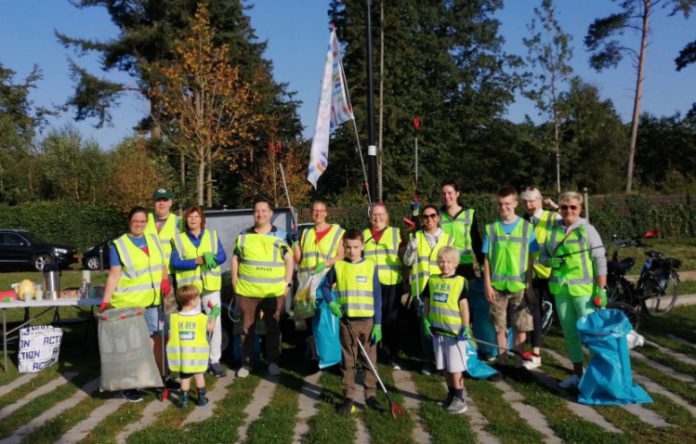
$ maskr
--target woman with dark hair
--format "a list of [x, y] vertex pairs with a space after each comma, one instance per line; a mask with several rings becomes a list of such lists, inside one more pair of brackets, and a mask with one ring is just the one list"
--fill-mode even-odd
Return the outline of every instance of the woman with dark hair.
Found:
[[[144, 316], [150, 335], [161, 334], [160, 321], [162, 316], [160, 292], [167, 296], [171, 290], [168, 279], [166, 257], [157, 235], [144, 233], [147, 222], [147, 210], [142, 207], [133, 207], [129, 213], [129, 232], [115, 239], [110, 249], [110, 268], [101, 305], [99, 309], [100, 312], [110, 306], [118, 308], [141, 307], [145, 308]], [[124, 390], [124, 396], [131, 402], [142, 402], [142, 394], [136, 390]]]
[[[221, 274], [220, 265], [225, 262], [227, 258], [221, 242], [216, 231], [206, 228], [205, 214], [200, 206], [193, 206], [186, 210], [183, 217], [185, 233], [176, 232], [174, 239], [174, 247], [171, 258], [171, 264], [175, 274], [177, 285], [194, 285], [200, 292], [202, 309], [208, 316], [213, 307], [220, 306]], [[220, 364], [222, 335], [221, 322], [216, 322], [210, 341], [210, 372], [217, 377], [223, 377], [226, 373]]]
[[452, 180], [446, 180], [441, 185], [442, 201], [443, 205], [440, 210], [441, 216], [440, 225], [443, 231], [453, 238], [454, 246], [460, 253], [460, 262], [457, 267], [456, 274], [464, 277], [468, 280], [475, 278], [474, 261], [474, 256], [481, 267], [483, 263], [482, 242], [478, 229], [473, 208], [464, 209], [459, 202], [460, 190], [456, 182]]

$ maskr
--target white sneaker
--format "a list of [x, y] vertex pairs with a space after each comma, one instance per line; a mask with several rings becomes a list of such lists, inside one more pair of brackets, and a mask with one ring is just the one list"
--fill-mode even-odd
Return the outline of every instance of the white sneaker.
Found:
[[466, 401], [459, 398], [455, 396], [450, 404], [447, 408], [447, 412], [453, 414], [460, 414], [466, 412], [468, 408]]
[[240, 378], [244, 378], [250, 375], [250, 370], [248, 366], [241, 366], [237, 371], [236, 375]]
[[539, 356], [532, 356], [531, 360], [525, 360], [522, 365], [522, 366], [528, 370], [531, 370], [537, 368], [541, 366], [541, 357]]
[[276, 376], [280, 375], [281, 371], [280, 367], [275, 363], [270, 363], [268, 367], [268, 371], [271, 376]]
[[579, 382], [579, 379], [577, 375], [572, 375], [567, 378], [561, 382], [558, 383], [558, 386], [562, 389], [566, 390], [571, 388], [573, 387], [577, 387]]

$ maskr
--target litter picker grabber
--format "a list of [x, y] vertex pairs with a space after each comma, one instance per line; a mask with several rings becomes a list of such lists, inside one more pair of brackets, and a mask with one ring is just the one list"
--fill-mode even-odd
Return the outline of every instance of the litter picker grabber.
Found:
[[160, 331], [160, 346], [161, 344], [160, 355], [161, 360], [160, 371], [163, 384], [161, 394], [161, 401], [166, 401], [169, 396], [169, 390], [166, 384], [166, 374], [167, 362], [166, 357], [165, 336], [166, 332], [164, 331], [165, 321], [165, 300], [166, 296], [163, 291], [160, 291], [161, 301], [160, 311], [158, 309], [158, 324]]
[[[522, 353], [512, 348], [506, 348], [504, 352], [508, 355], [520, 356], [519, 357], [526, 361], [531, 361], [531, 356], [526, 356]], [[476, 343], [478, 343], [498, 348], [499, 350], [500, 346], [498, 344], [485, 341], [475, 338], [469, 338]]]
[[375, 367], [370, 359], [368, 354], [362, 344], [356, 336], [348, 320], [344, 310], [344, 316], [340, 319], [347, 327], [352, 340], [356, 342], [361, 352], [371, 371], [375, 376], [389, 403], [391, 416], [395, 419], [399, 416], [403, 416], [404, 412], [403, 408], [392, 400]]

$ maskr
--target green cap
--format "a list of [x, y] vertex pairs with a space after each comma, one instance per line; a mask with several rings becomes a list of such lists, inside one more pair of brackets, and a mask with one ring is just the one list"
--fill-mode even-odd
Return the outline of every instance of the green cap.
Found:
[[172, 195], [170, 191], [164, 188], [158, 188], [153, 194], [153, 200], [168, 199], [172, 199]]

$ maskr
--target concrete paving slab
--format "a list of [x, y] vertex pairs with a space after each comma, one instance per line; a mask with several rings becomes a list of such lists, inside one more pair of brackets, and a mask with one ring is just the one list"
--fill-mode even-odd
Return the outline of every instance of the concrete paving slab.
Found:
[[226, 388], [234, 381], [236, 372], [228, 371], [225, 377], [215, 379], [213, 384], [207, 389], [207, 393], [206, 395], [209, 401], [207, 405], [203, 407], [197, 407], [189, 413], [182, 423], [182, 427], [190, 423], [203, 421], [212, 417], [215, 404], [226, 396], [227, 392]]
[[298, 399], [299, 408], [293, 433], [292, 444], [300, 444], [303, 436], [309, 432], [309, 427], [308, 420], [317, 413], [316, 403], [319, 402], [322, 389], [318, 382], [322, 372], [316, 372], [304, 378], [305, 382], [300, 391]]
[[265, 376], [256, 388], [252, 397], [252, 401], [248, 404], [244, 411], [245, 415], [245, 421], [238, 431], [238, 442], [242, 442], [242, 440], [246, 440], [248, 430], [251, 424], [259, 418], [262, 410], [271, 400], [277, 384], [277, 377]]
[[11, 382], [7, 384], [0, 387], [0, 396], [4, 396], [17, 388], [27, 383], [39, 375], [38, 371], [37, 373], [30, 373], [24, 374]]
[[404, 408], [410, 410], [415, 420], [415, 425], [412, 434], [413, 439], [419, 443], [432, 443], [431, 435], [423, 428], [423, 423], [419, 414], [420, 408], [420, 397], [417, 392], [416, 386], [410, 376], [409, 372], [402, 370], [393, 370], [393, 376], [395, 385], [404, 398]]
[[76, 377], [79, 374], [76, 372], [68, 372], [63, 375], [61, 375], [55, 379], [49, 381], [41, 387], [29, 393], [22, 398], [13, 403], [6, 406], [0, 410], [0, 419], [7, 417], [15, 411], [27, 404], [33, 400], [46, 394], [65, 384]]
[[116, 411], [127, 401], [122, 397], [120, 397], [109, 399], [99, 407], [90, 413], [89, 417], [77, 424], [54, 443], [56, 444], [69, 444], [78, 442], [85, 438], [102, 420]]
[[511, 407], [517, 411], [521, 418], [525, 420], [529, 425], [544, 435], [544, 442], [548, 444], [562, 444], [562, 441], [549, 426], [547, 420], [539, 410], [532, 406], [522, 403], [524, 397], [520, 393], [515, 391], [510, 385], [503, 381], [499, 381], [495, 385], [504, 391], [503, 398], [510, 403]]

